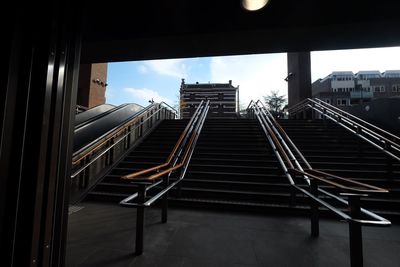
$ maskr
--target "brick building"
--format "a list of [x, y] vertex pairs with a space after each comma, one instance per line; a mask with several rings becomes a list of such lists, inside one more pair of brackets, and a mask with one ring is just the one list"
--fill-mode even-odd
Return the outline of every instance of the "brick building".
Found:
[[232, 85], [232, 81], [230, 79], [229, 83], [204, 83], [186, 84], [184, 78], [182, 81], [180, 91], [180, 110], [181, 118], [190, 118], [201, 101], [202, 100], [210, 100], [210, 107], [209, 116], [216, 118], [234, 118], [238, 116], [239, 108], [239, 86], [236, 87]]
[[105, 103], [105, 93], [107, 85], [107, 63], [99, 63], [97, 64], [81, 64], [80, 67], [78, 87], [77, 105], [82, 107], [89, 108]]

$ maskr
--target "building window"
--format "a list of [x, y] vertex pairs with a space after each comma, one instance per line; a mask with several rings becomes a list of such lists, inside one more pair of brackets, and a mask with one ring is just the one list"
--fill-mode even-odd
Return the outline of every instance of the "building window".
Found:
[[337, 99], [337, 106], [346, 106], [347, 104], [347, 99]]
[[337, 88], [333, 88], [333, 92], [338, 92], [338, 89]]
[[330, 104], [330, 99], [324, 99], [324, 103], [325, 102], [329, 104]]
[[380, 92], [385, 92], [385, 86], [380, 86]]
[[395, 84], [393, 85], [392, 86], [392, 92], [400, 92], [400, 84]]
[[380, 92], [380, 87], [379, 86], [375, 86], [374, 88], [374, 92]]

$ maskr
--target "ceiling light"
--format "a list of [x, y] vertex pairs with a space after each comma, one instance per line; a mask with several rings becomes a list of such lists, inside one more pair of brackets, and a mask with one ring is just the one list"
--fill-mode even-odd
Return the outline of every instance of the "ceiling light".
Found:
[[269, 1], [270, 0], [242, 0], [242, 4], [243, 8], [249, 11], [255, 11], [259, 10], [265, 6], [266, 6]]

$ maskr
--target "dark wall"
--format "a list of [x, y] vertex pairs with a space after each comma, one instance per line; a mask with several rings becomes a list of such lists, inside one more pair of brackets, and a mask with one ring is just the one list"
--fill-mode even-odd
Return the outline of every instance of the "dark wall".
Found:
[[14, 15], [6, 6], [1, 19], [8, 15], [12, 14], [6, 22], [0, 21], [7, 30], [1, 34], [6, 47], [1, 50], [9, 55], [2, 57], [5, 79], [1, 79], [1, 105], [2, 113], [0, 157], [0, 240], [1, 266], [62, 266], [66, 233], [66, 217], [68, 213], [68, 193], [69, 173], [71, 164], [73, 123], [80, 52], [79, 10], [69, 1], [55, 1], [43, 7], [38, 3], [23, 3], [15, 0], [17, 7]]
[[400, 98], [396, 97], [397, 98], [385, 98], [372, 100], [371, 102], [355, 106], [341, 107], [344, 110], [367, 121], [394, 133], [399, 135], [400, 131]]

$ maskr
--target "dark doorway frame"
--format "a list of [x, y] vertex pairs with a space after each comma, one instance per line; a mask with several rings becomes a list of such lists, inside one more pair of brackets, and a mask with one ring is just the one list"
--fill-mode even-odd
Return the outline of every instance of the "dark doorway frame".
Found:
[[7, 22], [6, 44], [7, 48], [5, 52], [9, 60], [3, 63], [6, 70], [6, 77], [1, 82], [3, 88], [1, 102], [2, 115], [1, 122], [0, 163], [0, 235], [3, 266], [64, 266], [68, 211], [69, 168], [71, 164], [73, 127], [81, 46], [81, 14], [73, 1], [57, 1], [44, 7], [37, 3], [27, 4], [18, 1], [9, 11], [10, 15]]

